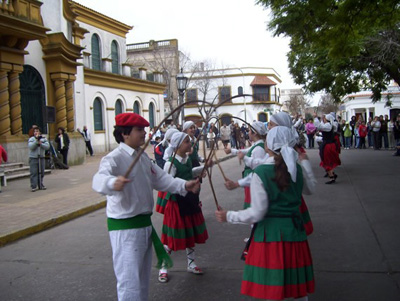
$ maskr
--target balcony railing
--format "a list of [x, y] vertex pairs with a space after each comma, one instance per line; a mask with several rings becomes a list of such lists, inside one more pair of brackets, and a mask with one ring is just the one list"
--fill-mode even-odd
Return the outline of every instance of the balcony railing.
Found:
[[41, 3], [35, 0], [0, 0], [0, 13], [2, 14], [20, 18], [38, 24], [42, 25], [41, 18], [40, 9]]

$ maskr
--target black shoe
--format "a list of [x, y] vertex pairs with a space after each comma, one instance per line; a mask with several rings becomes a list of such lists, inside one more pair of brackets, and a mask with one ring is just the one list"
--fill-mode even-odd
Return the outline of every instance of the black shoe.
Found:
[[338, 175], [334, 173], [334, 179], [336, 180], [338, 176]]
[[324, 184], [331, 184], [335, 183], [335, 178], [334, 177], [330, 177], [330, 181], [329, 181]]
[[327, 172], [324, 176], [324, 178], [327, 178], [329, 176]]
[[47, 189], [43, 184], [40, 189], [42, 190], [46, 190]]

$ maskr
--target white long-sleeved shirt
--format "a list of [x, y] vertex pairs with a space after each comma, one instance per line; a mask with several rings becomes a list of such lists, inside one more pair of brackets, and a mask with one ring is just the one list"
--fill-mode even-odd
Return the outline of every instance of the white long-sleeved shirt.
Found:
[[[255, 223], [263, 219], [266, 214], [268, 210], [269, 203], [267, 191], [265, 189], [262, 181], [257, 174], [253, 174], [251, 181], [250, 189], [251, 199], [251, 207], [244, 210], [236, 211], [227, 211], [227, 221], [234, 224], [250, 224]], [[315, 191], [316, 180], [308, 160], [302, 160], [300, 163], [302, 167], [303, 171], [303, 183], [304, 181], [303, 190], [303, 194], [310, 194]], [[275, 164], [273, 157], [269, 157], [264, 164]]]
[[94, 175], [93, 180], [92, 187], [95, 191], [107, 196], [107, 206], [106, 211], [109, 218], [121, 219], [133, 217], [142, 214], [148, 214], [152, 212], [154, 206], [153, 189], [186, 195], [185, 185], [186, 181], [178, 178], [173, 178], [152, 162], [146, 153], [142, 153], [138, 161], [127, 178], [131, 181], [126, 183], [122, 191], [118, 191], [114, 190], [114, 184], [118, 176], [124, 176], [126, 171], [137, 155], [137, 151], [133, 149], [124, 143], [120, 143], [118, 147], [101, 160], [98, 172]]
[[[175, 166], [176, 165], [172, 165], [171, 170], [169, 171], [171, 164], [172, 163], [168, 160], [165, 164], [164, 167], [164, 171], [168, 173], [168, 171], [171, 176], [175, 177], [177, 170]], [[199, 167], [194, 167], [192, 170], [193, 176], [194, 178], [198, 176], [199, 176], [203, 169], [203, 166], [197, 166]], [[179, 162], [185, 165], [188, 159], [188, 155], [184, 158], [178, 155], [176, 155], [175, 158]]]
[[[252, 153], [251, 157], [245, 156], [243, 160], [246, 166], [252, 169], [254, 169], [265, 161], [265, 157], [266, 153], [264, 147], [255, 147]], [[246, 149], [236, 150], [238, 149], [231, 149], [231, 154], [236, 155], [240, 152], [246, 155], [250, 150], [252, 148], [250, 147]], [[256, 145], [260, 143], [266, 143], [261, 139], [253, 143], [253, 145]]]
[[315, 127], [316, 125], [317, 130], [324, 132], [330, 132], [332, 130], [333, 126], [330, 122], [325, 122], [327, 123], [321, 122], [320, 122], [318, 118], [315, 118], [314, 121]]

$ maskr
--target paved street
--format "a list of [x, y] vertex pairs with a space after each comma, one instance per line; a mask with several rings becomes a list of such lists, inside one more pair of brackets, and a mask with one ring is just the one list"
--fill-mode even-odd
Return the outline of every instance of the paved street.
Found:
[[[306, 197], [314, 225], [314, 233], [309, 237], [314, 263], [317, 290], [309, 300], [400, 300], [400, 241], [398, 237], [400, 222], [398, 215], [400, 211], [400, 158], [391, 156], [390, 151], [356, 150], [342, 151], [342, 166], [337, 169], [338, 183], [331, 185], [324, 185], [323, 171], [318, 166], [318, 150], [308, 150], [319, 183], [316, 194]], [[0, 248], [0, 300], [116, 300], [115, 279], [112, 269], [111, 252], [105, 222], [105, 209], [100, 209], [50, 229], [6, 245]], [[215, 203], [207, 179], [202, 186], [201, 199], [210, 237], [207, 243], [196, 248], [198, 265], [206, 271], [203, 276], [188, 274], [185, 269], [185, 253], [173, 253], [174, 267], [170, 272], [170, 282], [164, 285], [157, 282], [157, 270], [153, 268], [150, 300], [250, 300], [239, 295], [243, 264], [239, 257], [244, 245], [243, 238], [248, 237], [250, 226], [222, 224], [217, 223], [214, 217]], [[0, 196], [0, 242], [28, 233], [28, 229], [41, 230], [33, 224], [42, 224], [42, 228], [75, 216], [77, 211], [83, 214], [104, 203], [103, 198], [90, 190], [91, 178], [97, 167], [100, 155], [89, 159], [84, 166], [73, 167], [68, 171], [57, 170], [45, 178], [47, 191], [29, 192], [28, 179], [10, 182]], [[213, 183], [220, 205], [228, 209], [242, 208], [243, 190], [225, 191], [220, 171], [213, 167]], [[235, 158], [221, 162], [221, 166], [227, 176], [233, 179], [239, 178], [243, 167]], [[154, 212], [153, 222], [156, 229], [160, 230], [163, 216]], [[222, 150], [218, 156], [223, 157]]]

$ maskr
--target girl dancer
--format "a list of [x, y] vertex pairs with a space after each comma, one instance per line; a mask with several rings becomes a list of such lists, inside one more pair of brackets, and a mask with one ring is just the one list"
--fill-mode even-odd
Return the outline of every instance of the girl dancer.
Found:
[[[161, 240], [167, 252], [182, 250], [186, 249], [187, 259], [187, 271], [196, 274], [203, 274], [203, 271], [195, 264], [195, 244], [204, 243], [208, 238], [208, 234], [199, 199], [199, 194], [188, 193], [183, 197], [176, 194], [167, 193], [166, 198], [168, 200], [165, 208], [162, 232]], [[202, 171], [204, 167], [196, 167], [192, 169], [191, 159], [186, 154], [191, 151], [191, 142], [189, 136], [184, 133], [179, 132], [172, 135], [170, 146], [176, 153], [168, 159], [163, 170], [169, 172], [172, 176], [183, 179], [192, 179], [199, 175]], [[159, 272], [158, 280], [163, 283], [168, 281], [168, 270], [163, 266]]]
[[[240, 211], [226, 211], [221, 208], [215, 212], [216, 217], [219, 222], [239, 223], [256, 223], [253, 228], [245, 264], [241, 290], [242, 294], [261, 299], [282, 300], [286, 298], [295, 298], [295, 300], [308, 300], [307, 294], [314, 292], [314, 281], [312, 260], [307, 238], [299, 211], [301, 203], [301, 194], [310, 192], [311, 185], [304, 185], [308, 180], [303, 175], [302, 167], [296, 162], [300, 158], [301, 163], [306, 155], [299, 155], [293, 148], [296, 142], [289, 128], [277, 126], [269, 131], [265, 148], [269, 156], [265, 163], [255, 169], [251, 182], [251, 207]], [[313, 171], [307, 171], [306, 175]]]

